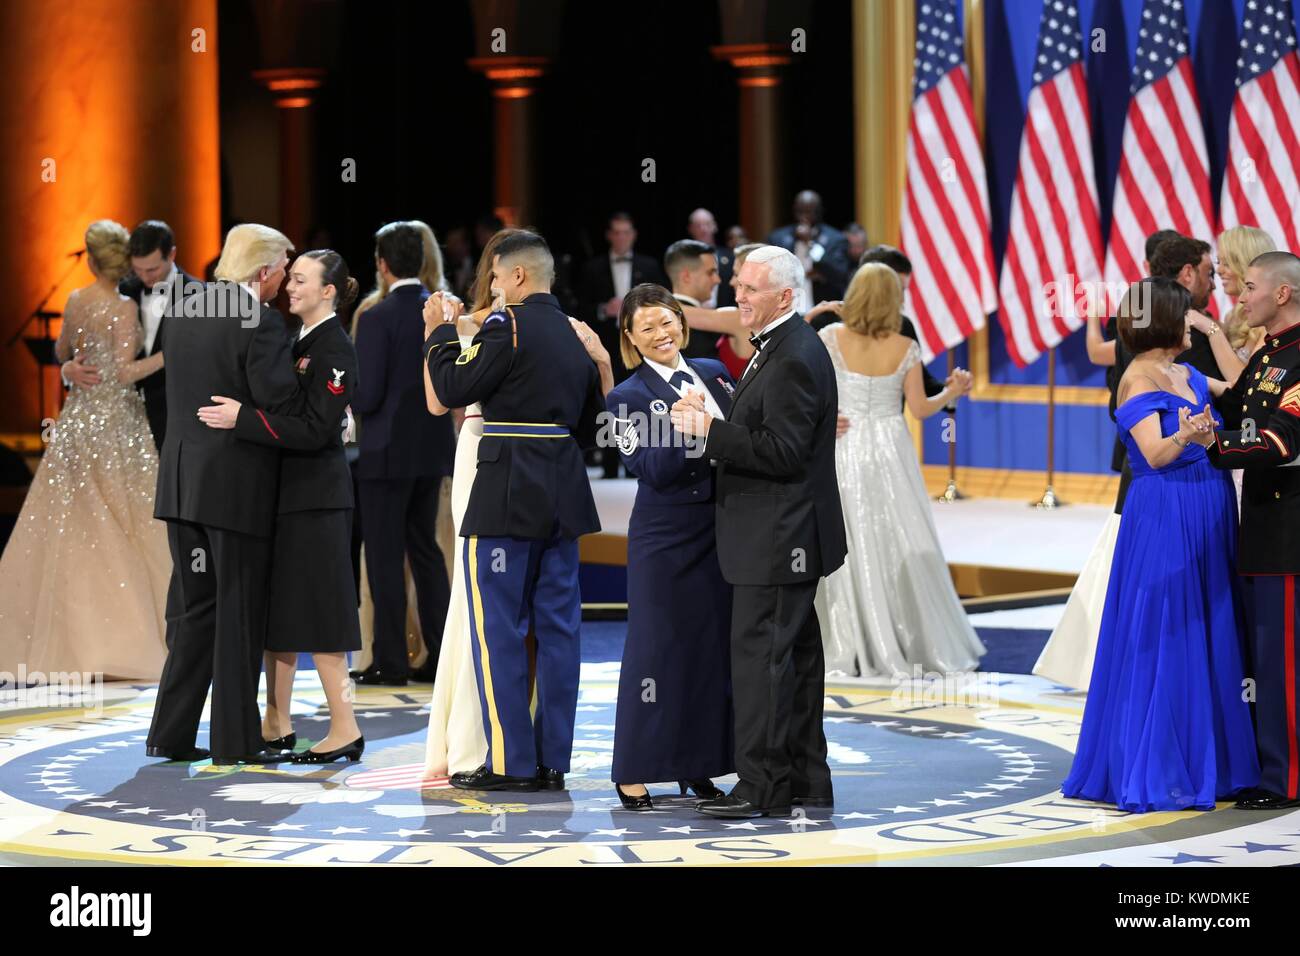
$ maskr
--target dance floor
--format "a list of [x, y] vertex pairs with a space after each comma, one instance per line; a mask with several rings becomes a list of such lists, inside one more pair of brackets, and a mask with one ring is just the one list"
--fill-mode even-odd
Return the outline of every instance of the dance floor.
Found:
[[[358, 689], [357, 708], [368, 746], [362, 764], [215, 768], [209, 763], [173, 764], [147, 759], [143, 750], [154, 698], [152, 684], [110, 684], [95, 698], [4, 700], [0, 718], [0, 864], [327, 864], [506, 866], [617, 864], [632, 866], [843, 864], [863, 865], [1274, 866], [1300, 863], [1300, 812], [1248, 813], [1224, 804], [1214, 811], [1134, 815], [1062, 797], [1057, 787], [1067, 772], [1080, 721], [1083, 697], [1034, 676], [980, 672], [969, 682], [828, 681], [825, 723], [837, 805], [751, 821], [722, 821], [701, 817], [671, 784], [651, 787], [661, 798], [652, 814], [622, 811], [609, 784], [618, 663], [588, 658], [583, 667], [573, 767], [565, 793], [474, 794], [421, 778], [429, 685]], [[314, 672], [299, 674], [293, 709], [301, 749], [323, 736], [328, 718]], [[1037, 614], [1034, 628], [1050, 621], [1051, 611], [1032, 609], [1002, 618], [1002, 626]]]

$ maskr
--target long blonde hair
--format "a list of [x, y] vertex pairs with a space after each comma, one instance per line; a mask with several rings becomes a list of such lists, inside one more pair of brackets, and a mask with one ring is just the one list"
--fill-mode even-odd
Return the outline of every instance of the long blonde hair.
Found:
[[270, 227], [254, 223], [245, 223], [233, 226], [228, 233], [214, 273], [216, 279], [237, 282], [249, 282], [256, 278], [259, 271], [274, 264], [294, 246], [285, 235]]
[[901, 324], [902, 290], [898, 275], [891, 267], [879, 262], [869, 262], [859, 267], [853, 276], [844, 297], [841, 315], [844, 325], [855, 332], [873, 337], [880, 337], [890, 332], [899, 332]]
[[[1218, 237], [1216, 243], [1220, 263], [1232, 273], [1240, 286], [1244, 283], [1245, 273], [1251, 261], [1257, 256], [1266, 252], [1276, 251], [1276, 244], [1270, 235], [1263, 230], [1250, 226], [1237, 226], [1224, 230]], [[1247, 326], [1240, 303], [1235, 303], [1224, 318], [1222, 325], [1229, 344], [1235, 349], [1239, 349], [1253, 337], [1262, 339], [1263, 331], [1254, 332]]]

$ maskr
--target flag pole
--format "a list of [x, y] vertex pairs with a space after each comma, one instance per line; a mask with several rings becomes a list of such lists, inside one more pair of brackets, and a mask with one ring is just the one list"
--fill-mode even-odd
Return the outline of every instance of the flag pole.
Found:
[[1066, 504], [1057, 497], [1054, 488], [1054, 423], [1055, 401], [1055, 368], [1056, 350], [1053, 346], [1048, 351], [1047, 431], [1046, 436], [1047, 456], [1046, 488], [1042, 497], [1030, 503], [1031, 506], [1041, 509], [1052, 509]]
[[[947, 442], [948, 448], [948, 481], [945, 490], [935, 498], [935, 501], [949, 503], [967, 498], [959, 489], [956, 480], [956, 424], [954, 418], [951, 440]], [[955, 357], [953, 348], [948, 348], [947, 353], [947, 371], [950, 378], [955, 368]]]

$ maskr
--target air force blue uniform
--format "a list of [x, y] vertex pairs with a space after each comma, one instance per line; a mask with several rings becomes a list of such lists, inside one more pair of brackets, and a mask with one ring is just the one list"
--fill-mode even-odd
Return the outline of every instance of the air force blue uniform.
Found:
[[[700, 454], [703, 443], [673, 430], [667, 413], [680, 396], [660, 374], [643, 363], [607, 396], [607, 408], [619, 421], [619, 445], [624, 465], [639, 480], [628, 532], [628, 628], [620, 672], [612, 778], [617, 783], [699, 780], [727, 775], [735, 769], [730, 666], [731, 589], [722, 576], [715, 544], [714, 469], [707, 455]], [[733, 383], [721, 361], [682, 358], [710, 391], [724, 417], [730, 412]]]
[[[461, 527], [473, 654], [488, 747], [485, 764], [490, 773], [532, 778], [540, 765], [561, 772], [569, 770], [579, 680], [581, 607], [578, 585], [578, 537], [600, 528], [579, 441], [594, 437], [597, 417], [604, 409], [598, 373], [554, 295], [537, 293], [488, 316], [472, 343], [462, 350], [454, 324], [441, 324], [424, 344], [431, 380], [439, 401], [450, 408], [482, 403], [483, 423], [476, 474]], [[530, 663], [526, 639], [531, 628], [536, 638], [536, 715], [530, 713]]]

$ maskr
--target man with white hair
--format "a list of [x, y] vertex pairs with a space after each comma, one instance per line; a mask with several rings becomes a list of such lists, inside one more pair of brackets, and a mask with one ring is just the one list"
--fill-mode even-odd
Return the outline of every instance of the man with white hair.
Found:
[[739, 272], [736, 294], [741, 324], [750, 329], [756, 351], [737, 384], [728, 420], [715, 420], [706, 412], [702, 394], [691, 392], [672, 407], [672, 422], [680, 432], [705, 437], [704, 456], [717, 461], [717, 550], [724, 578], [733, 585], [732, 670], [738, 784], [728, 796], [700, 804], [698, 810], [713, 817], [746, 818], [787, 813], [792, 805], [828, 807], [834, 803], [822, 723], [824, 664], [821, 634], [813, 603], [818, 581], [844, 563], [846, 543], [834, 458], [838, 395], [833, 365], [819, 338], [792, 305], [805, 278], [799, 260], [787, 250], [768, 245], [750, 253]]
[[1300, 574], [1300, 467], [1295, 467], [1300, 450], [1300, 256], [1280, 251], [1258, 255], [1248, 267], [1239, 301], [1249, 327], [1264, 329], [1265, 339], [1232, 386], [1216, 401], [1225, 425], [1217, 430], [1207, 411], [1196, 417], [1210, 461], [1220, 469], [1244, 469], [1237, 562], [1245, 611], [1249, 672], [1254, 681], [1256, 739], [1261, 775], [1258, 790], [1239, 796], [1237, 808], [1268, 810], [1300, 807], [1300, 700], [1300, 604], [1297, 600], [1297, 579]]

